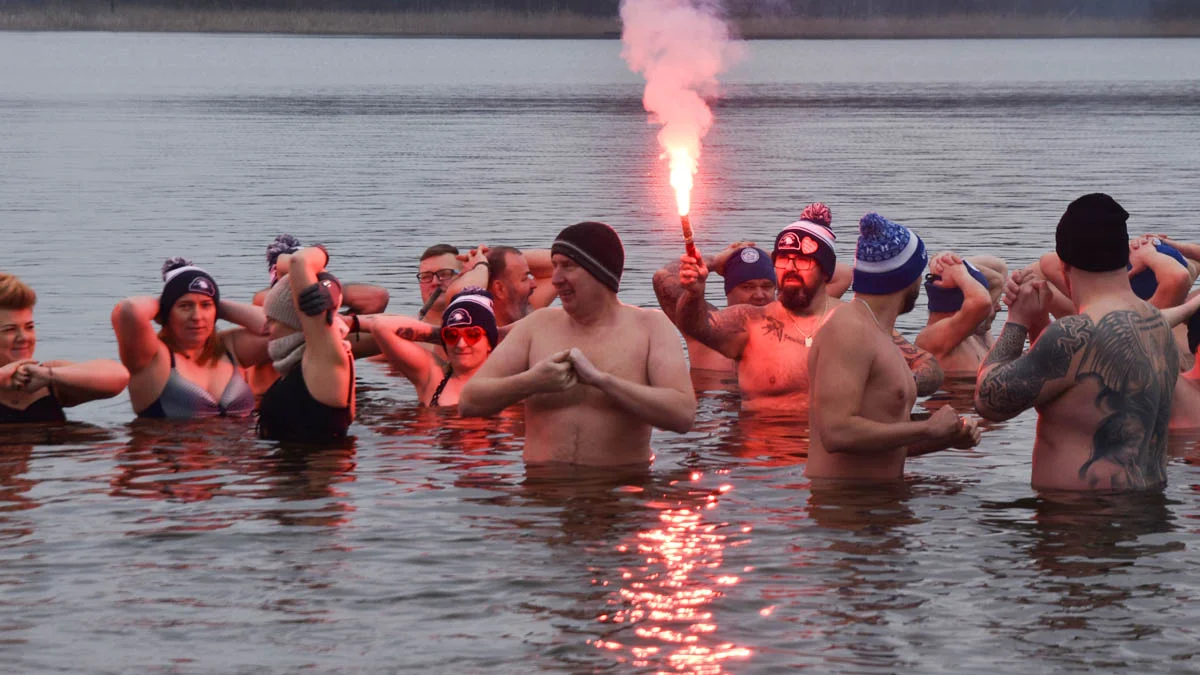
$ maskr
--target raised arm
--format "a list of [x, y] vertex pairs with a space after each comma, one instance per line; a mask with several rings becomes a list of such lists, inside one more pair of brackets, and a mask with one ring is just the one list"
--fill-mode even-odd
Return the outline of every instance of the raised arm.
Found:
[[524, 249], [523, 254], [536, 283], [535, 289], [530, 298], [530, 306], [535, 309], [547, 307], [557, 298], [557, 291], [551, 282], [551, 278], [553, 274], [553, 265], [551, 261], [551, 251], [547, 249]]
[[80, 363], [74, 363], [66, 361], [54, 361], [41, 364], [28, 364], [23, 367], [33, 377], [28, 389], [32, 391], [38, 389], [42, 386], [50, 386], [61, 404], [67, 408], [94, 400], [114, 397], [125, 389], [129, 381], [129, 373], [125, 367], [112, 359], [99, 359]]
[[646, 423], [658, 428], [681, 433], [689, 431], [694, 423], [696, 404], [693, 388], [678, 335], [669, 320], [661, 313], [653, 312], [646, 318], [651, 335], [647, 367], [648, 384], [633, 383], [597, 369], [578, 348], [571, 349], [571, 360], [581, 382], [594, 386], [606, 394], [616, 405]]
[[749, 338], [747, 327], [750, 317], [762, 315], [762, 308], [745, 305], [737, 305], [718, 312], [705, 301], [705, 283], [708, 273], [707, 267], [702, 261], [698, 262], [685, 254], [681, 259], [679, 278], [683, 292], [677, 303], [676, 320], [681, 331], [731, 359], [740, 359]]
[[376, 285], [357, 283], [350, 283], [343, 286], [343, 293], [342, 306], [349, 309], [353, 314], [379, 314], [385, 311], [390, 299], [390, 293], [384, 288]]
[[451, 281], [443, 295], [448, 300], [471, 286], [485, 289], [489, 288], [490, 264], [487, 259], [488, 247], [481, 243], [477, 248], [473, 249], [468, 253], [457, 255], [458, 259], [463, 262], [463, 271]]
[[359, 317], [362, 326], [371, 332], [379, 346], [391, 365], [399, 369], [421, 394], [433, 378], [441, 372], [436, 358], [430, 351], [420, 346], [416, 342], [438, 343], [436, 328], [417, 319], [398, 315], [371, 315]]
[[1187, 321], [1198, 311], [1200, 311], [1200, 289], [1190, 294], [1185, 302], [1179, 305], [1165, 309], [1160, 310], [1164, 318], [1172, 328]]
[[310, 247], [302, 249], [291, 256], [287, 274], [294, 300], [297, 304], [306, 347], [303, 355], [304, 381], [313, 398], [329, 407], [342, 408], [352, 404], [353, 381], [350, 362], [341, 333], [342, 327], [333, 315], [340, 304], [340, 287], [332, 276], [323, 274], [330, 255], [321, 247]]
[[1177, 260], [1160, 252], [1146, 239], [1131, 241], [1130, 261], [1132, 266], [1130, 273], [1131, 277], [1148, 268], [1154, 273], [1157, 284], [1156, 293], [1147, 301], [1160, 310], [1178, 305], [1184, 300], [1192, 283], [1192, 278], [1187, 267], [1179, 264]]
[[1075, 357], [1091, 339], [1095, 324], [1089, 316], [1083, 314], [1062, 318], [1046, 328], [1028, 352], [1023, 354], [1029, 324], [1035, 322], [1039, 315], [1044, 315], [1049, 293], [1044, 281], [1030, 281], [1022, 285], [1019, 295], [1010, 306], [1009, 319], [981, 367], [977, 379], [975, 404], [979, 414], [990, 420], [1001, 421], [1010, 419], [1024, 411], [1055, 399], [1071, 386], [1072, 380], [1069, 376]]
[[827, 295], [837, 298], [841, 298], [850, 287], [853, 279], [853, 270], [852, 266], [841, 263], [837, 263], [835, 267], [835, 271], [831, 279], [826, 285], [826, 291]]
[[156, 357], [165, 349], [158, 337], [153, 321], [159, 310], [159, 298], [148, 296], [142, 296], [124, 299], [115, 306], [111, 316], [112, 323], [118, 342], [120, 361], [133, 377], [151, 365]]
[[861, 340], [862, 326], [849, 317], [837, 315], [848, 310], [843, 305], [817, 334], [809, 354], [809, 368], [812, 380], [813, 413], [811, 417], [813, 430], [819, 437], [825, 450], [831, 453], [874, 454], [919, 445], [925, 452], [948, 447], [958, 438], [960, 423], [949, 405], [927, 420], [884, 423], [862, 416], [862, 405], [873, 359], [863, 357], [863, 352], [855, 347]]
[[927, 351], [912, 344], [897, 331], [893, 329], [892, 336], [893, 343], [897, 346], [904, 357], [912, 373], [917, 386], [917, 392], [919, 396], [929, 396], [936, 392], [944, 381], [944, 373], [942, 368], [935, 357]]
[[[660, 306], [667, 318], [674, 324], [678, 325], [677, 314], [679, 300], [684, 291], [680, 278], [681, 261], [672, 261], [656, 272], [653, 278], [653, 287]], [[725, 275], [725, 267], [731, 256], [746, 247], [753, 247], [756, 243], [749, 241], [739, 241], [731, 244], [714, 256], [705, 256], [701, 255], [707, 268], [721, 276]], [[716, 307], [706, 303], [711, 311], [718, 311]]]
[[944, 356], [973, 334], [980, 323], [988, 317], [992, 304], [991, 296], [986, 288], [971, 276], [965, 265], [955, 264], [942, 267], [942, 288], [959, 288], [963, 294], [963, 302], [959, 310], [947, 317], [926, 326], [918, 335], [915, 341], [915, 346], [937, 356]]

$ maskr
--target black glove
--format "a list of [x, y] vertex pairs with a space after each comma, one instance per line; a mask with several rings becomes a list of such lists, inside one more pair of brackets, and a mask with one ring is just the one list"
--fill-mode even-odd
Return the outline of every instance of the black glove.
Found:
[[342, 297], [341, 285], [338, 279], [330, 273], [324, 271], [317, 274], [318, 281], [303, 290], [298, 297], [298, 307], [306, 316], [317, 316], [323, 313], [326, 315], [326, 324], [332, 325], [334, 313], [340, 305]]

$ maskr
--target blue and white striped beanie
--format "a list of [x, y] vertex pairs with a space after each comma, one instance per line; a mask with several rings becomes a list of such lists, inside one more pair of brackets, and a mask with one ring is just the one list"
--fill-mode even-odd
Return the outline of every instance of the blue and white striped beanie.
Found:
[[868, 213], [859, 221], [860, 234], [856, 248], [852, 287], [854, 292], [872, 295], [886, 295], [903, 290], [921, 277], [927, 263], [928, 255], [923, 242], [916, 234], [906, 227], [888, 220], [876, 213]]

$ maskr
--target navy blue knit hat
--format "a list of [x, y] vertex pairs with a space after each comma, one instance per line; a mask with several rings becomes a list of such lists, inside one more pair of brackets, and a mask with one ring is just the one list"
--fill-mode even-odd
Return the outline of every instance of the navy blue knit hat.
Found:
[[[933, 283], [942, 279], [941, 275], [930, 274], [926, 276], [925, 289], [928, 299], [928, 310], [932, 313], [953, 313], [960, 310], [964, 301], [964, 292], [959, 288], [945, 288], [938, 286]], [[984, 274], [968, 262], [964, 262], [969, 274], [986, 289], [988, 288], [987, 278]]]
[[445, 309], [442, 316], [442, 327], [479, 326], [485, 330], [490, 345], [494, 349], [498, 342], [498, 330], [494, 312], [492, 295], [487, 291], [477, 287], [469, 287], [463, 291], [455, 295]]
[[204, 270], [193, 265], [190, 261], [180, 257], [167, 259], [162, 268], [162, 275], [165, 283], [159, 298], [159, 309], [156, 319], [161, 324], [165, 324], [172, 308], [187, 293], [195, 293], [207, 296], [213, 299], [214, 303], [219, 303], [219, 289], [214, 279]]
[[765, 279], [777, 284], [775, 270], [771, 258], [765, 251], [754, 247], [747, 247], [741, 249], [729, 258], [725, 265], [724, 274], [724, 287], [727, 295], [739, 285], [747, 281]]
[[903, 290], [921, 277], [927, 263], [928, 256], [923, 241], [907, 227], [890, 221], [876, 213], [868, 213], [859, 222], [860, 234], [856, 249], [853, 276], [853, 288], [855, 292], [871, 295], [886, 295]]
[[[1133, 290], [1138, 297], [1144, 300], [1148, 300], [1154, 296], [1158, 287], [1157, 277], [1151, 269], [1147, 268], [1130, 278], [1130, 283]], [[1154, 246], [1158, 252], [1169, 256], [1173, 258], [1186, 268], [1188, 263], [1185, 257], [1178, 249], [1164, 242], [1157, 241]]]

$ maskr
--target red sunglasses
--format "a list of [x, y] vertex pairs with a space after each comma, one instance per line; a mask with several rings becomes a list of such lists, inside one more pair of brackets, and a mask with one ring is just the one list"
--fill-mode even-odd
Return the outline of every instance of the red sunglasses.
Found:
[[486, 332], [482, 327], [476, 326], [467, 326], [465, 327], [445, 327], [441, 329], [441, 336], [443, 344], [447, 346], [456, 345], [461, 340], [465, 339], [468, 345], [474, 345], [486, 337]]

